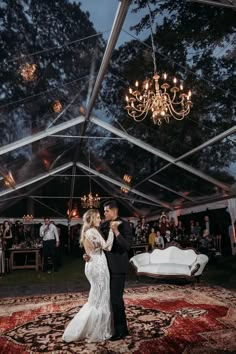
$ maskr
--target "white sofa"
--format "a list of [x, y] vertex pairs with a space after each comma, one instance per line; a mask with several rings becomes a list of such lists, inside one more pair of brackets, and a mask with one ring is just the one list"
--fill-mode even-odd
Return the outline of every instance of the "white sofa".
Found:
[[130, 259], [131, 264], [135, 267], [137, 276], [144, 275], [152, 277], [160, 277], [171, 278], [175, 277], [182, 278], [187, 278], [193, 281], [195, 278], [199, 279], [209, 259], [206, 255], [197, 253], [192, 249], [183, 249], [177, 246], [169, 246], [164, 249], [156, 249], [149, 253], [147, 252], [138, 254], [134, 256]]

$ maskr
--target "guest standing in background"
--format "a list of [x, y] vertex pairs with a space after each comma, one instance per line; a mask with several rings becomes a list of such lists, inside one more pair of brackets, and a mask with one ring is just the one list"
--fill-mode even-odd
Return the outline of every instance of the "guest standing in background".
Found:
[[155, 241], [156, 235], [154, 227], [153, 229], [152, 227], [151, 232], [149, 235], [149, 239], [148, 242], [151, 249], [152, 251], [155, 247]]
[[59, 270], [57, 268], [56, 252], [56, 248], [59, 247], [59, 237], [57, 229], [55, 225], [50, 222], [50, 218], [45, 216], [44, 220], [44, 224], [40, 227], [40, 232], [39, 234], [42, 239], [43, 243], [43, 272], [46, 272], [48, 269], [48, 258], [50, 257], [52, 258], [52, 262], [53, 270], [55, 271]]

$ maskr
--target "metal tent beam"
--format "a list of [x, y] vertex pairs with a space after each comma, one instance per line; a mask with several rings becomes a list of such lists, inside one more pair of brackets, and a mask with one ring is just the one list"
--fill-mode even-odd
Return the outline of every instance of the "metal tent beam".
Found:
[[[236, 126], [233, 126], [233, 127], [227, 130], [212, 138], [200, 145], [184, 154], [175, 159], [176, 162], [180, 161], [189, 156], [216, 142], [225, 138], [233, 142], [235, 141], [227, 136], [235, 133], [236, 129]], [[171, 165], [171, 163], [169, 163], [162, 167], [154, 173], [149, 176], [135, 185], [135, 187], [136, 187], [152, 177], [163, 171]]]
[[54, 175], [55, 174], [62, 171], [67, 169], [73, 165], [73, 164], [74, 163], [70, 162], [52, 170], [49, 172], [42, 174], [37, 177], [35, 177], [17, 185], [16, 186], [14, 189], [10, 189], [0, 192], [0, 196], [3, 196], [11, 193], [23, 188], [31, 185], [32, 184], [37, 182]]
[[195, 200], [187, 196], [182, 193], [176, 191], [162, 184], [150, 179], [148, 179], [149, 182], [154, 184], [160, 187], [161, 188], [165, 189], [175, 194], [180, 196], [185, 199], [190, 201], [194, 201]]
[[81, 116], [80, 116], [63, 123], [62, 123], [50, 128], [46, 129], [43, 131], [26, 137], [10, 144], [4, 146], [0, 148], [0, 155], [2, 155], [9, 152], [30, 144], [37, 141], [47, 137], [60, 131], [62, 131], [85, 121], [85, 117]]
[[[126, 188], [126, 189], [131, 191], [131, 188], [125, 184], [122, 183], [95, 170], [79, 162], [76, 163], [77, 167], [82, 168], [82, 169], [95, 175], [108, 182], [120, 187]], [[158, 199], [145, 194], [135, 189], [132, 189], [132, 193], [133, 193], [142, 197], [155, 203], [160, 205], [165, 208], [172, 210], [174, 208], [168, 203], [166, 203]]]
[[138, 146], [147, 151], [170, 162], [170, 163], [175, 165], [201, 178], [215, 185], [228, 192], [229, 190], [229, 186], [202, 172], [176, 159], [160, 150], [126, 133], [99, 119], [95, 117], [91, 117], [91, 122], [111, 132], [116, 135], [126, 139], [128, 141], [137, 146]]
[[130, 4], [130, 0], [120, 0], [119, 3], [116, 14], [111, 31], [105, 51], [103, 57], [101, 65], [94, 86], [91, 97], [89, 101], [86, 113], [86, 120], [89, 120], [90, 116], [96, 100], [102, 82], [108, 67], [114, 49], [120, 33]]
[[187, 0], [187, 2], [195, 2], [197, 3], [206, 5], [224, 7], [234, 9], [236, 10], [236, 1], [234, 0], [227, 1], [223, 0], [214, 1], [210, 0]]

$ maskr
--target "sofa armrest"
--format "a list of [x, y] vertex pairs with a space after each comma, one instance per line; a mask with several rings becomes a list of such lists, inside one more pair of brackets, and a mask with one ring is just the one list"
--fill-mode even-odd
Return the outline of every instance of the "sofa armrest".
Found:
[[190, 266], [191, 275], [196, 276], [197, 276], [201, 275], [205, 267], [208, 262], [209, 259], [208, 256], [207, 256], [203, 254], [199, 254], [198, 253], [197, 258], [194, 263]]
[[138, 254], [134, 256], [130, 259], [130, 263], [134, 265], [138, 270], [139, 266], [148, 265], [150, 262], [150, 254], [147, 252], [139, 254]]
[[200, 264], [196, 262], [194, 262], [191, 267], [190, 269], [191, 271], [191, 276], [195, 276], [195, 275], [198, 271], [200, 267]]

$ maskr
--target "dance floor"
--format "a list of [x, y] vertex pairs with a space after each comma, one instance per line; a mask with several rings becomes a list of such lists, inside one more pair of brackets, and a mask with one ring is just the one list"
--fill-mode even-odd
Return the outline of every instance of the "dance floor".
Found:
[[61, 338], [66, 324], [86, 301], [88, 293], [72, 293], [41, 296], [10, 298], [0, 298], [0, 353], [10, 354], [39, 353], [61, 354], [66, 353], [138, 353], [142, 354], [197, 353], [236, 353], [236, 293], [219, 287], [198, 286], [194, 288], [189, 285], [185, 286], [176, 285], [156, 285], [152, 286], [126, 289], [125, 294], [126, 311], [129, 325], [130, 335], [123, 340], [115, 342], [88, 343], [84, 341], [68, 344], [64, 343]]

